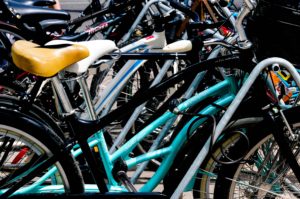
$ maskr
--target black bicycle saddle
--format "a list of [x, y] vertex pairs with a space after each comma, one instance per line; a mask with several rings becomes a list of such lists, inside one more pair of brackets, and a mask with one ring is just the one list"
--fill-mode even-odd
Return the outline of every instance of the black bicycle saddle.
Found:
[[17, 2], [12, 0], [9, 0], [7, 5], [14, 14], [18, 16], [18, 18], [27, 23], [30, 24], [50, 19], [69, 20], [71, 15], [67, 12], [62, 10], [57, 10], [46, 8], [34, 6], [25, 5], [21, 2]]
[[8, 2], [12, 2], [11, 1], [13, 2], [20, 3], [24, 5], [31, 6], [50, 6], [56, 4], [55, 0], [8, 0]]

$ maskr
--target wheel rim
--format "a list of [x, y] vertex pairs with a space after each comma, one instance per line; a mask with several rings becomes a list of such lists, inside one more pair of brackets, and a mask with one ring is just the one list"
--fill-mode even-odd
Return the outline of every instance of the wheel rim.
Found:
[[[20, 180], [20, 178], [25, 175], [29, 171], [36, 165], [46, 158], [52, 156], [52, 152], [42, 143], [35, 138], [24, 132], [22, 130], [11, 127], [10, 126], [0, 125], [0, 187], [0, 191], [3, 191]], [[56, 166], [58, 170], [55, 174], [50, 176], [42, 182], [38, 182], [40, 176], [35, 177], [35, 178], [24, 186], [31, 192], [35, 191], [28, 186], [36, 182], [39, 187], [49, 185], [63, 185], [65, 192], [69, 192], [70, 187], [66, 176], [60, 164], [57, 162]]]
[[[205, 168], [198, 171], [201, 175], [201, 178], [198, 178], [198, 175], [196, 180], [200, 180], [200, 185], [199, 190], [195, 185], [193, 189], [193, 194], [195, 198], [213, 198], [213, 192], [217, 175], [215, 171], [217, 167], [218, 163], [213, 159], [211, 157], [205, 165]], [[235, 134], [231, 138], [226, 140], [221, 146], [225, 149], [233, 143], [237, 142], [238, 138], [239, 140], [239, 135]], [[222, 153], [220, 147], [213, 152], [213, 156], [217, 159], [219, 159], [222, 157]]]
[[293, 173], [286, 164], [284, 158], [280, 155], [278, 146], [273, 137], [269, 135], [258, 143], [248, 154], [245, 158], [248, 162], [239, 166], [234, 176], [233, 181], [230, 188], [230, 198], [298, 198], [300, 193], [300, 185], [297, 181]]

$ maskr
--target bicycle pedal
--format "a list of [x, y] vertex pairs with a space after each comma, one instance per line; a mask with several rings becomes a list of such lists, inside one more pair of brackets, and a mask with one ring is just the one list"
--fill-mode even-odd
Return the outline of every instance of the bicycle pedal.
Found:
[[131, 182], [125, 171], [119, 171], [117, 174], [118, 178], [121, 182], [129, 191], [133, 192], [137, 192], [136, 188], [134, 186]]
[[124, 161], [122, 159], [118, 159], [115, 164], [112, 170], [113, 175], [114, 179], [118, 182], [120, 182], [129, 190], [127, 191], [133, 192], [137, 192], [137, 191], [134, 186], [131, 182], [129, 178], [126, 173], [128, 170], [128, 168]]

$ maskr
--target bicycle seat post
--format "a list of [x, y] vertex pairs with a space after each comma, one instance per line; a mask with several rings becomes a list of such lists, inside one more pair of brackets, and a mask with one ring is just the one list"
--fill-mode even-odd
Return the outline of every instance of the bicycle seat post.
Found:
[[66, 115], [70, 115], [74, 113], [75, 111], [72, 106], [68, 98], [66, 91], [65, 91], [60, 79], [56, 76], [55, 76], [51, 78], [54, 89], [57, 93], [59, 100], [60, 100], [64, 110], [63, 109], [63, 114]]
[[82, 75], [82, 76], [77, 79], [79, 80], [77, 80], [80, 86], [83, 97], [87, 107], [87, 110], [89, 114], [91, 120], [96, 120], [97, 118], [96, 114], [92, 101], [89, 90], [87, 85], [87, 81], [86, 80], [85, 75]]

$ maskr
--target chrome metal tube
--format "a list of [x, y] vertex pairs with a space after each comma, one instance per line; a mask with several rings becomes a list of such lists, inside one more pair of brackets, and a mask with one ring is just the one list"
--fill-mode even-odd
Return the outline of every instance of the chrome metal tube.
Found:
[[56, 76], [55, 76], [51, 78], [52, 82], [53, 87], [54, 85], [55, 92], [56, 92], [58, 97], [61, 102], [61, 104], [64, 110], [64, 114], [73, 114], [74, 112], [74, 110], [71, 104], [63, 86], [60, 79]]
[[87, 107], [85, 110], [87, 110], [89, 114], [91, 120], [96, 120], [97, 118], [94, 108], [91, 98], [89, 90], [87, 85], [86, 78], [83, 76], [82, 76], [77, 80], [80, 86], [82, 94], [84, 98], [85, 103]]

